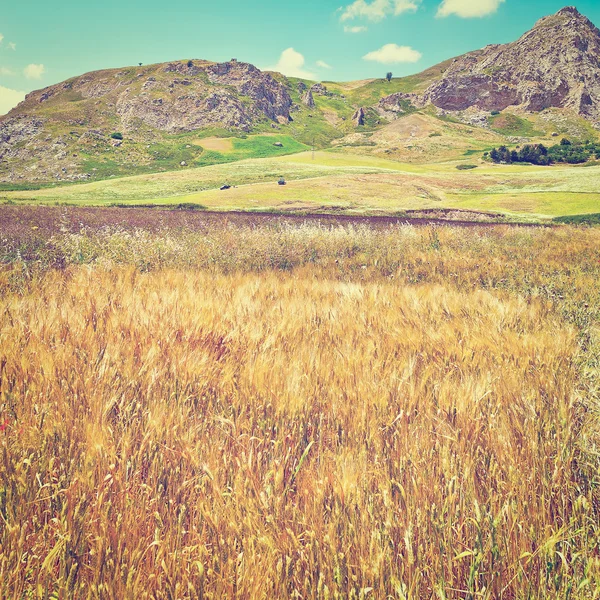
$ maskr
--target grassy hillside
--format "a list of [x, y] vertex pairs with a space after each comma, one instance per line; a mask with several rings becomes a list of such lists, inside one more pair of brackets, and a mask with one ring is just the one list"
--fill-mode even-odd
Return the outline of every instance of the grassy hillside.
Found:
[[[501, 114], [445, 113], [430, 105], [420, 110], [413, 108], [396, 120], [391, 112], [377, 111], [378, 100], [393, 93], [420, 93], [443, 75], [451, 60], [409, 77], [372, 79], [345, 83], [325, 82], [327, 92], [313, 92], [314, 107], [304, 105], [302, 93], [316, 82], [270, 73], [272, 79], [237, 61], [222, 66], [234, 74], [222, 81], [208, 75], [217, 65], [204, 61], [177, 61], [169, 63], [100, 71], [83, 75], [35, 93], [15, 112], [36, 119], [32, 137], [12, 132], [8, 138], [20, 140], [11, 146], [12, 154], [0, 161], [0, 189], [27, 189], [34, 180], [41, 187], [48, 184], [106, 180], [115, 177], [179, 171], [249, 159], [265, 159], [303, 152], [309, 148], [330, 149], [386, 158], [404, 163], [436, 163], [478, 158], [481, 153], [503, 144], [553, 141], [553, 136], [566, 135], [576, 140], [598, 139], [598, 132], [583, 118], [564, 110], [550, 109], [534, 115], [508, 109]], [[270, 119], [256, 107], [263, 106], [243, 93], [240, 77], [248, 84], [248, 78], [269, 81], [292, 100], [288, 118]], [[217, 110], [217, 120], [238, 113], [248, 120], [235, 126], [216, 123], [191, 125], [186, 119], [199, 108], [210, 97], [209, 107], [224, 107], [222, 116]], [[358, 109], [365, 108], [365, 122], [360, 126], [352, 119]], [[171, 196], [176, 192], [168, 186], [156, 193], [156, 198]], [[219, 145], [212, 139], [230, 140]], [[165, 114], [163, 105], [174, 107]], [[234, 181], [248, 182], [242, 177]]]
[[[559, 216], [597, 213], [600, 200], [597, 184], [600, 168], [540, 167], [481, 163], [476, 159], [477, 168], [462, 172], [456, 167], [473, 161], [473, 156], [456, 162], [432, 164], [401, 163], [378, 156], [368, 156], [330, 151], [309, 152], [294, 155], [247, 160], [159, 174], [130, 177], [85, 184], [29, 190], [0, 192], [0, 201], [24, 204], [79, 204], [83, 205], [140, 204], [195, 204], [218, 210], [266, 210], [287, 211], [332, 210], [354, 213], [393, 213], [404, 210], [437, 209], [453, 208], [497, 212], [524, 218], [549, 218]], [[286, 186], [276, 185], [281, 175], [288, 181]], [[224, 184], [235, 186], [225, 192], [218, 189]]]

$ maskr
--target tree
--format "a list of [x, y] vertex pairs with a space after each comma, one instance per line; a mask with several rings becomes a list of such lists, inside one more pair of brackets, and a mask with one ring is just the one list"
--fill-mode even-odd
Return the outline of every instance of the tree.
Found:
[[500, 146], [498, 150], [499, 158], [500, 162], [504, 162], [509, 163], [511, 162], [511, 154], [509, 149], [505, 146]]
[[393, 76], [393, 74], [392, 72], [388, 72], [386, 75], [386, 78], [388, 82], [390, 82]]

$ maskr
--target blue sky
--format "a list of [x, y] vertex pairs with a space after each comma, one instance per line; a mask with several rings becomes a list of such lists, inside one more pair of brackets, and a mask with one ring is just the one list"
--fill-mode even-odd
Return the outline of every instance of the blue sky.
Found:
[[[235, 57], [263, 68], [276, 68], [289, 75], [304, 75], [317, 80], [349, 80], [379, 77], [391, 70], [395, 76], [412, 74], [446, 59], [489, 44], [512, 41], [532, 27], [536, 20], [565, 6], [565, 0], [222, 0], [179, 0], [175, 2], [160, 0], [104, 0], [100, 2], [84, 2], [73, 0], [41, 0], [23, 1], [9, 0], [0, 12], [0, 114], [4, 113], [28, 92], [92, 70], [191, 58], [221, 61]], [[578, 9], [600, 26], [600, 1], [582, 0], [577, 3]]]

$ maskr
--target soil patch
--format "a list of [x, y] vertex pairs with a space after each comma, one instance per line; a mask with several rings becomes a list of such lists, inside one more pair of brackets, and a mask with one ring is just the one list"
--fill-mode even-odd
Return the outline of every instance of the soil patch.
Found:
[[207, 138], [199, 139], [194, 141], [194, 144], [202, 147], [206, 150], [209, 150], [223, 152], [231, 151], [233, 148], [233, 142], [231, 138], [225, 138], [209, 137]]

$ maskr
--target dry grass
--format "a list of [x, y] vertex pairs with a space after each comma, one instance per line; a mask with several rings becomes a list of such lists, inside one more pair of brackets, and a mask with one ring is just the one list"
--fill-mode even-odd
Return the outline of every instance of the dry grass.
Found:
[[210, 137], [206, 138], [201, 138], [192, 142], [197, 145], [201, 146], [207, 150], [224, 151], [229, 151], [233, 149], [233, 144], [231, 138], [225, 138]]
[[600, 232], [596, 230], [482, 230], [294, 226], [248, 227], [225, 226], [200, 233], [109, 230], [57, 235], [26, 262], [14, 260], [0, 276], [0, 595], [4, 598], [166, 599], [203, 598], [595, 598], [600, 597], [598, 407]]

